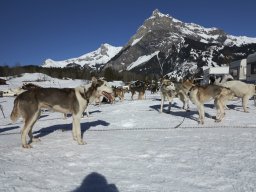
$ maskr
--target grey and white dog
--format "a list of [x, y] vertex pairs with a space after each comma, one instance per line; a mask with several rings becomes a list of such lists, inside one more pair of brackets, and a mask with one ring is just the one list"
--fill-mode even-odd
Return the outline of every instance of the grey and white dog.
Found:
[[84, 144], [84, 141], [82, 140], [80, 120], [82, 114], [87, 107], [89, 103], [93, 102], [93, 100], [97, 99], [103, 95], [111, 100], [112, 100], [112, 94], [113, 92], [111, 87], [107, 85], [107, 82], [103, 80], [97, 79], [93, 76], [92, 82], [85, 86], [74, 88], [65, 88], [61, 89], [55, 88], [39, 88], [31, 90], [26, 91], [17, 96], [14, 102], [14, 106], [11, 115], [11, 120], [16, 121], [20, 117], [22, 117], [24, 121], [24, 126], [21, 131], [22, 147], [27, 148], [33, 147], [28, 143], [26, 139], [26, 135], [28, 135], [31, 142], [40, 140], [33, 137], [32, 130], [33, 126], [39, 117], [41, 109], [51, 109], [51, 110], [63, 113], [71, 113], [73, 117], [72, 128], [73, 139], [77, 141], [79, 145], [80, 144]]
[[161, 83], [160, 92], [161, 90], [161, 105], [160, 110], [161, 114], [163, 110], [163, 105], [166, 97], [169, 103], [169, 111], [171, 110], [171, 106], [173, 98], [178, 97], [183, 103], [183, 109], [188, 110], [189, 110], [189, 100], [188, 93], [190, 89], [193, 85], [193, 81], [191, 80], [186, 80], [182, 82], [172, 82], [171, 80], [167, 79], [163, 79]]

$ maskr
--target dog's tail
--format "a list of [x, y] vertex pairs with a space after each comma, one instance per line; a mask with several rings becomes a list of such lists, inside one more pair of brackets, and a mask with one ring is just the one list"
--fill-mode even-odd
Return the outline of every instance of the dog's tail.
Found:
[[17, 97], [14, 101], [14, 105], [13, 109], [11, 113], [11, 116], [10, 117], [13, 122], [16, 122], [18, 118], [19, 118], [21, 114], [20, 115], [19, 104], [19, 98]]

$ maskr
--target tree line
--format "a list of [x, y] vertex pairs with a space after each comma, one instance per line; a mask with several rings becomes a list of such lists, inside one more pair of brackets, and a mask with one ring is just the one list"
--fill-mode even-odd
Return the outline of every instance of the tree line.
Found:
[[54, 78], [58, 78], [61, 79], [65, 78], [78, 79], [84, 79], [86, 80], [91, 79], [92, 76], [100, 77], [104, 77], [107, 81], [111, 81], [118, 80], [126, 82], [137, 80], [147, 81], [156, 80], [160, 77], [159, 76], [151, 74], [147, 75], [147, 74], [131, 72], [129, 71], [125, 71], [119, 72], [110, 67], [103, 70], [99, 71], [92, 70], [84, 67], [80, 67], [58, 68], [46, 68], [39, 66], [33, 65], [21, 66], [17, 66], [11, 67], [7, 65], [3, 66], [0, 66], [0, 77], [17, 76], [19, 76], [24, 73], [42, 73]]

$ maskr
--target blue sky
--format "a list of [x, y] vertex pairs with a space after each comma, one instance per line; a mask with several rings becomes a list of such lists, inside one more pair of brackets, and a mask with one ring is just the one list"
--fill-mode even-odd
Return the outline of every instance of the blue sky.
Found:
[[122, 46], [127, 43], [131, 36], [135, 34], [138, 28], [143, 24], [144, 20], [151, 16], [153, 10], [157, 9], [161, 12], [185, 22], [192, 22], [207, 27], [215, 27], [220, 28], [229, 34], [236, 35], [243, 35], [251, 37], [256, 37], [256, 30], [255, 23], [256, 13], [255, 9], [256, 5], [256, 0], [0, 0], [0, 65], [40, 65], [45, 59], [50, 58], [54, 60], [62, 60], [79, 56], [97, 49], [103, 43], [108, 43], [114, 46]]

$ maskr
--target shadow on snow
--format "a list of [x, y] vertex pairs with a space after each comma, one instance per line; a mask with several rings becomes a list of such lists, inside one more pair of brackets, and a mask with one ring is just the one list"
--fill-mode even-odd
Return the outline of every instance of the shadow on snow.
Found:
[[[55, 125], [48, 127], [43, 128], [38, 131], [33, 132], [33, 134], [37, 134], [36, 137], [36, 138], [41, 137], [43, 137], [53, 132], [58, 130], [67, 131], [71, 131], [72, 129], [72, 123], [70, 124], [61, 124]], [[88, 122], [81, 123], [81, 133], [83, 137], [84, 132], [88, 130], [93, 127], [100, 126], [98, 125], [104, 126], [108, 126], [109, 124], [108, 122], [101, 120], [96, 120], [98, 121]]]
[[[195, 118], [195, 114], [196, 115], [198, 115], [198, 111], [197, 110], [195, 111], [186, 111], [181, 108], [182, 107], [177, 106], [177, 103], [174, 103], [171, 107], [171, 111], [169, 111], [165, 109], [164, 108], [168, 107], [170, 105], [168, 104], [163, 105], [163, 111], [163, 113], [167, 113], [172, 115], [174, 116], [188, 118], [192, 120], [198, 121], [198, 120], [197, 116]], [[150, 108], [155, 110], [159, 112], [160, 110], [160, 105], [153, 105], [148, 107], [150, 107]], [[209, 114], [210, 113], [205, 112], [205, 117], [213, 119], [216, 117]], [[172, 111], [173, 108], [180, 109], [184, 110], [182, 111]]]
[[109, 184], [104, 176], [98, 173], [94, 172], [93, 172], [86, 176], [81, 185], [76, 189], [72, 192], [118, 192], [118, 189], [115, 184]]

